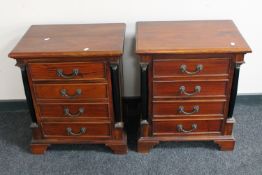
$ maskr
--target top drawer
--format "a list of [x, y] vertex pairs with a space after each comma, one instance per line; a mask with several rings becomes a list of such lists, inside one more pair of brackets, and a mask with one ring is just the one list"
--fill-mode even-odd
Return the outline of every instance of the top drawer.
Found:
[[153, 74], [154, 78], [167, 77], [171, 77], [192, 76], [228, 76], [229, 70], [230, 60], [226, 58], [209, 58], [205, 59], [177, 59], [169, 60], [171, 59], [165, 60], [155, 60], [153, 63]]
[[29, 70], [33, 81], [50, 80], [102, 80], [106, 79], [106, 72], [105, 63], [103, 62], [71, 62], [69, 63], [30, 63], [29, 66]]

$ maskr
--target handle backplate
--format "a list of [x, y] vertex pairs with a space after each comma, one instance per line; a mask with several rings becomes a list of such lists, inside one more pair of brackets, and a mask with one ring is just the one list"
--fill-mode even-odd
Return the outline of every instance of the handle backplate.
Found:
[[198, 73], [203, 70], [203, 65], [202, 64], [198, 64], [196, 67], [195, 71], [192, 72], [187, 70], [187, 66], [184, 64], [183, 63], [180, 67], [180, 71], [183, 73], [190, 74], [188, 75], [193, 75]]
[[186, 91], [186, 87], [184, 86], [180, 86], [179, 91], [180, 89], [180, 93], [188, 96], [192, 96], [197, 94], [200, 93], [201, 89], [201, 86], [197, 86], [199, 85], [195, 86], [194, 90], [195, 91], [191, 93], [187, 92]]
[[84, 112], [84, 108], [82, 107], [77, 110], [79, 111], [75, 113], [71, 113], [68, 107], [65, 107], [64, 110], [64, 115], [68, 117], [77, 117], [81, 116]]
[[191, 128], [193, 128], [189, 130], [185, 130], [182, 124], [178, 124], [177, 126], [177, 130], [178, 132], [189, 133], [195, 131], [197, 128], [197, 124], [192, 124]]
[[86, 133], [86, 128], [82, 127], [81, 127], [79, 132], [78, 133], [74, 133], [72, 130], [72, 128], [68, 127], [67, 129], [66, 127], [67, 135], [70, 136], [80, 136]]
[[57, 76], [67, 79], [68, 79], [76, 77], [79, 73], [79, 69], [73, 69], [71, 74], [65, 74], [63, 71], [63, 69], [58, 69], [56, 70]]
[[199, 106], [195, 105], [197, 106], [194, 106], [192, 111], [191, 112], [187, 112], [184, 110], [184, 106], [179, 106], [178, 110], [179, 112], [179, 113], [187, 115], [191, 115], [196, 113], [199, 112]]
[[69, 98], [75, 98], [81, 95], [82, 94], [82, 90], [80, 89], [76, 89], [76, 91], [74, 95], [69, 95], [66, 89], [61, 89], [60, 92], [61, 96]]

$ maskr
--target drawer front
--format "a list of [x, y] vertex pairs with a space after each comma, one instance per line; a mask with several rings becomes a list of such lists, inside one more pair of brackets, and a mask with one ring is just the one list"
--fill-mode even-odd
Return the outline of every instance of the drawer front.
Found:
[[209, 134], [218, 134], [220, 133], [223, 122], [223, 120], [214, 119], [212, 120], [206, 120], [202, 119], [204, 120], [163, 120], [153, 121], [153, 131], [154, 135], [180, 135]]
[[93, 63], [81, 62], [83, 63], [77, 62], [75, 63], [73, 62], [69, 63], [31, 63], [29, 64], [29, 68], [31, 75], [31, 77], [33, 81], [42, 80], [91, 80], [106, 79], [106, 74], [105, 63], [101, 62]]
[[39, 104], [38, 106], [41, 117], [42, 118], [76, 118], [74, 119], [81, 118], [109, 118], [108, 105], [109, 104], [88, 104], [82, 103], [84, 104]]
[[209, 115], [223, 116], [224, 112], [224, 110], [225, 102], [221, 102], [213, 101], [203, 102], [199, 101], [193, 102], [182, 101], [178, 102], [153, 102], [153, 111], [154, 117], [170, 117], [174, 116], [178, 117], [182, 116], [184, 117], [188, 116]]
[[47, 123], [42, 123], [42, 128], [44, 136], [45, 137], [65, 137], [69, 138], [74, 137], [74, 138], [79, 137], [106, 137], [110, 136], [110, 127], [109, 123], [59, 123], [45, 122]]
[[228, 75], [229, 71], [230, 60], [228, 59], [224, 59], [220, 58], [222, 59], [187, 59], [161, 60], [157, 60], [153, 62], [153, 67], [154, 77], [165, 77], [196, 76], [211, 76], [224, 75]]
[[87, 83], [83, 84], [34, 84], [34, 87], [36, 98], [41, 99], [85, 99], [90, 98], [88, 99], [99, 98], [106, 98], [108, 97], [107, 90], [107, 84], [103, 83]]
[[176, 97], [179, 98], [183, 97], [184, 98], [205, 97], [225, 97], [226, 95], [226, 88], [227, 82], [225, 81], [195, 81], [189, 82], [191, 81], [183, 82], [163, 82], [157, 81], [159, 82], [154, 81], [156, 82], [153, 82], [153, 96], [156, 98], [164, 97], [165, 98], [172, 98]]

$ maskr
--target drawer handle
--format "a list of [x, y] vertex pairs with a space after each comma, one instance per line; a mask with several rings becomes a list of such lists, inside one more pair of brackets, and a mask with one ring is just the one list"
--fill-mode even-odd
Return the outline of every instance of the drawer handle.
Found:
[[192, 132], [197, 129], [197, 124], [192, 124], [191, 128], [192, 126], [192, 129], [190, 130], [186, 130], [184, 129], [182, 124], [178, 124], [180, 125], [177, 125], [177, 131], [179, 132], [188, 133]]
[[198, 73], [203, 70], [203, 65], [202, 64], [198, 64], [196, 67], [195, 71], [193, 72], [191, 72], [187, 70], [187, 66], [184, 64], [180, 66], [180, 71], [183, 73], [190, 74], [188, 75], [193, 75]]
[[62, 94], [60, 95], [66, 97], [71, 98], [75, 98], [81, 95], [82, 91], [81, 89], [76, 89], [76, 91], [74, 95], [68, 95], [67, 90], [65, 89], [61, 89], [60, 93]]
[[75, 133], [71, 130], [73, 129], [69, 127], [70, 128], [66, 128], [67, 134], [69, 136], [79, 136], [86, 133], [86, 128], [82, 128], [84, 127], [80, 128], [80, 131], [77, 133]]
[[70, 117], [77, 117], [83, 114], [84, 112], [84, 108], [79, 108], [77, 113], [71, 113], [69, 109], [70, 108], [65, 107], [67, 108], [64, 108], [64, 115]]
[[179, 89], [181, 94], [184, 94], [188, 96], [192, 96], [197, 94], [200, 93], [201, 89], [201, 86], [195, 86], [195, 88], [194, 92], [190, 93], [186, 92], [186, 90], [185, 86], [180, 86], [180, 88]]
[[71, 74], [65, 74], [63, 73], [63, 69], [57, 69], [56, 72], [57, 72], [57, 76], [67, 79], [73, 78], [79, 74], [79, 69], [73, 69]]
[[184, 114], [189, 115], [199, 112], [199, 106], [194, 106], [192, 112], [188, 112], [184, 111], [184, 106], [179, 106], [179, 110], [178, 108], [179, 113], [180, 113]]

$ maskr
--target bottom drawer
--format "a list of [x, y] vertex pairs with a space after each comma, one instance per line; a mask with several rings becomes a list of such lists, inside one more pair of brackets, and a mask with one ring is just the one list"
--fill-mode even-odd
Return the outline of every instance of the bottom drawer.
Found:
[[196, 120], [186, 119], [181, 119], [177, 120], [157, 120], [153, 121], [153, 133], [155, 136], [160, 135], [185, 135], [204, 134], [218, 134], [220, 133], [223, 122], [223, 120], [217, 119], [200, 119]]
[[46, 123], [42, 123], [42, 127], [43, 133], [45, 138], [52, 137], [65, 137], [69, 138], [74, 137], [86, 138], [91, 137], [99, 137], [97, 138], [105, 137], [109, 137], [110, 135], [110, 125], [111, 124], [102, 122], [100, 123], [66, 123], [44, 122]]

